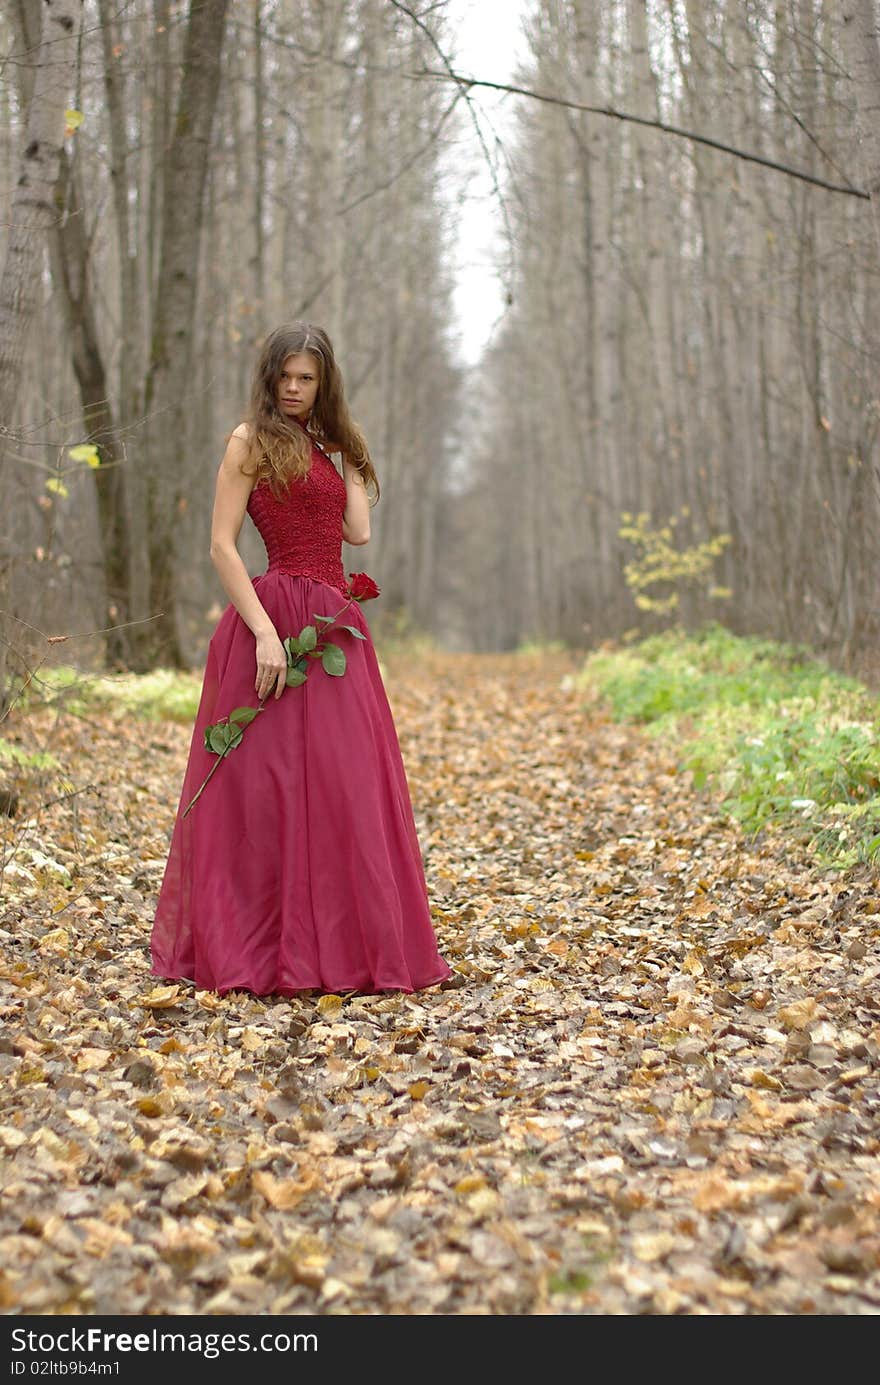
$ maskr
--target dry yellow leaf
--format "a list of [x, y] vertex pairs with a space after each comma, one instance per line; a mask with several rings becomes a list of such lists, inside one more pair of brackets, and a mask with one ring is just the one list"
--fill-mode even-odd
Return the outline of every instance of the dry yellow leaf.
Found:
[[454, 1187], [454, 1191], [458, 1194], [467, 1195], [484, 1189], [488, 1186], [485, 1179], [481, 1176], [475, 1175], [469, 1175], [460, 1180]]
[[108, 1066], [113, 1056], [111, 1050], [96, 1048], [83, 1048], [76, 1056], [76, 1066], [78, 1071], [83, 1072], [100, 1070]]
[[176, 1004], [181, 995], [181, 988], [177, 985], [155, 986], [150, 992], [138, 998], [138, 1003], [145, 1008], [159, 1009], [171, 1007]]
[[329, 993], [319, 997], [317, 1004], [317, 1008], [320, 1013], [325, 1016], [335, 1014], [341, 1011], [343, 1004], [342, 997], [337, 994]]
[[779, 1008], [778, 1015], [779, 1022], [787, 1029], [794, 1030], [806, 1028], [818, 1015], [819, 1009], [818, 1002], [811, 996]]
[[70, 949], [70, 940], [68, 931], [62, 927], [58, 927], [44, 934], [39, 943], [39, 952], [44, 953], [51, 953], [63, 956], [68, 956]]
[[71, 1147], [78, 1148], [78, 1146], [71, 1146], [70, 1142], [64, 1139], [51, 1128], [44, 1126], [38, 1130], [34, 1138], [37, 1145], [44, 1150], [55, 1160], [67, 1162]]
[[699, 895], [686, 905], [684, 912], [686, 917], [693, 919], [703, 919], [708, 917], [719, 906], [704, 895]]
[[139, 1098], [135, 1104], [139, 1112], [147, 1117], [154, 1118], [170, 1113], [174, 1104], [173, 1100], [167, 1092], [161, 1092], [156, 1094], [145, 1095]]
[[301, 1180], [277, 1178], [266, 1171], [256, 1171], [252, 1177], [252, 1187], [265, 1198], [274, 1209], [286, 1211], [296, 1207], [303, 1198], [319, 1184], [319, 1178], [316, 1172], [309, 1173]]
[[801, 1102], [778, 1102], [771, 1105], [756, 1091], [746, 1089], [745, 1093], [752, 1109], [750, 1114], [742, 1116], [736, 1121], [736, 1128], [745, 1133], [766, 1135], [772, 1130], [779, 1129], [802, 1120], [812, 1109], [809, 1103]]
[[295, 1282], [314, 1288], [320, 1288], [324, 1281], [326, 1267], [329, 1257], [320, 1253], [301, 1256], [291, 1255], [289, 1260], [288, 1271], [289, 1277]]
[[75, 1125], [84, 1130], [89, 1136], [96, 1136], [100, 1129], [98, 1121], [87, 1111], [83, 1107], [67, 1108], [65, 1112], [66, 1117]]
[[204, 1191], [208, 1182], [208, 1175], [202, 1172], [183, 1175], [170, 1183], [164, 1188], [161, 1198], [162, 1205], [175, 1213]]
[[871, 1069], [867, 1066], [863, 1065], [848, 1070], [842, 1073], [839, 1078], [840, 1084], [844, 1086], [851, 1086], [864, 1079], [870, 1075]]
[[430, 1089], [430, 1084], [423, 1080], [419, 1080], [410, 1084], [408, 1088], [409, 1096], [414, 1100], [422, 1100], [427, 1094]]
[[634, 1237], [632, 1247], [634, 1256], [639, 1260], [645, 1263], [651, 1263], [663, 1259], [681, 1244], [678, 1239], [673, 1233], [665, 1231], [654, 1233], [645, 1233]]
[[97, 1218], [82, 1218], [78, 1225], [88, 1233], [83, 1247], [85, 1253], [101, 1259], [117, 1246], [132, 1246], [134, 1239], [131, 1234], [119, 1227], [111, 1225]]
[[526, 1118], [522, 1124], [522, 1128], [530, 1135], [537, 1138], [546, 1143], [552, 1143], [558, 1141], [563, 1136], [563, 1130], [558, 1124], [550, 1122], [545, 1118], [537, 1117]]
[[759, 1068], [753, 1068], [745, 1071], [743, 1076], [745, 1081], [749, 1082], [752, 1086], [775, 1091], [781, 1090], [783, 1085], [781, 1081], [775, 1077]]
[[327, 1301], [337, 1298], [347, 1298], [351, 1296], [352, 1290], [345, 1282], [333, 1277], [329, 1277], [323, 1282], [321, 1293], [322, 1300]]
[[694, 1006], [683, 1000], [668, 1015], [668, 1023], [678, 1030], [685, 1032], [692, 1023], [697, 1023], [701, 1017]]
[[25, 1133], [13, 1126], [5, 1125], [0, 1127], [0, 1145], [6, 1150], [12, 1152], [22, 1147], [27, 1141], [28, 1137]]
[[700, 1211], [711, 1212], [739, 1205], [742, 1197], [741, 1190], [727, 1179], [717, 1174], [710, 1174], [702, 1181], [693, 1194], [692, 1201], [695, 1208]]
[[491, 1216], [496, 1213], [501, 1203], [501, 1197], [496, 1190], [487, 1187], [475, 1191], [467, 1197], [467, 1204], [471, 1214], [477, 1217]]

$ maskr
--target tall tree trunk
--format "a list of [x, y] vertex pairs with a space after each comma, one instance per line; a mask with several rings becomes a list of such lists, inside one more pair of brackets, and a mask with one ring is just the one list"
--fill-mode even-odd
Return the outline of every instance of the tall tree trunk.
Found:
[[12, 197], [5, 259], [0, 282], [0, 502], [4, 514], [0, 553], [0, 705], [6, 706], [8, 657], [11, 640], [12, 573], [10, 509], [7, 499], [6, 465], [22, 381], [25, 351], [30, 328], [38, 309], [41, 293], [41, 275], [48, 235], [58, 213], [54, 198], [65, 131], [65, 109], [70, 105], [83, 0], [44, 0], [38, 42], [34, 47], [27, 36], [36, 13], [22, 6], [18, 16], [20, 32], [32, 61], [33, 79], [28, 75], [27, 117], [24, 148], [21, 154], [17, 184]]
[[[40, 42], [33, 59], [36, 73], [28, 108], [25, 142], [17, 184], [12, 198], [9, 234], [0, 291], [0, 439], [18, 398], [27, 334], [40, 300], [41, 268], [49, 231], [58, 215], [54, 197], [64, 137], [65, 110], [71, 100], [82, 0], [43, 0]], [[0, 469], [4, 459], [0, 443]]]
[[111, 666], [125, 667], [128, 659], [128, 630], [124, 628], [130, 612], [127, 522], [123, 474], [124, 451], [119, 445], [110, 397], [110, 389], [101, 348], [89, 279], [89, 244], [84, 220], [85, 210], [76, 164], [62, 149], [57, 195], [58, 214], [51, 241], [53, 276], [62, 296], [70, 341], [72, 362], [79, 386], [86, 437], [100, 448], [100, 466], [93, 472], [101, 542], [101, 561], [105, 584], [105, 615], [109, 627], [105, 642], [106, 657]]
[[866, 186], [870, 194], [875, 236], [880, 252], [880, 49], [877, 10], [874, 0], [844, 0], [842, 7], [842, 31], [844, 51], [850, 76], [856, 95], [858, 128], [863, 158]]
[[120, 346], [119, 392], [119, 415], [125, 422], [137, 415], [138, 367], [142, 352], [139, 335], [133, 328], [138, 321], [138, 282], [137, 227], [133, 226], [131, 160], [126, 128], [126, 81], [117, 44], [116, 6], [109, 0], [98, 0], [110, 145], [110, 176], [114, 206], [117, 249], [119, 264], [119, 310], [124, 329]]
[[176, 530], [184, 496], [181, 448], [186, 446], [189, 384], [194, 350], [193, 333], [204, 190], [211, 130], [217, 101], [228, 0], [191, 1], [181, 83], [173, 135], [168, 153], [164, 192], [161, 241], [150, 360], [144, 397], [147, 418], [143, 442], [146, 459], [150, 620], [138, 642], [138, 663], [148, 667], [160, 663], [181, 668], [185, 663], [175, 617]]
[[254, 239], [253, 254], [253, 307], [262, 312], [265, 300], [265, 241], [264, 232], [266, 161], [265, 114], [264, 99], [265, 67], [263, 53], [263, 23], [262, 0], [254, 0], [254, 147], [253, 151], [254, 169], [254, 195], [253, 218]]

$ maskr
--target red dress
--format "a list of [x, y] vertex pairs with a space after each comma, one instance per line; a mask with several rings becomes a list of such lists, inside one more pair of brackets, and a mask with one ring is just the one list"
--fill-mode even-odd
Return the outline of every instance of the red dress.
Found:
[[[437, 952], [422, 861], [398, 739], [363, 609], [355, 601], [341, 619], [364, 632], [365, 640], [335, 628], [330, 638], [344, 649], [348, 665], [343, 676], [328, 676], [318, 660], [311, 661], [306, 683], [270, 699], [220, 766], [187, 818], [181, 814], [218, 758], [204, 748], [204, 728], [240, 706], [255, 706], [255, 637], [229, 604], [210, 641], [202, 693], [152, 934], [152, 970], [158, 977], [191, 979], [201, 989], [289, 995], [305, 989], [339, 992], [411, 991], [443, 981], [453, 973]], [[269, 568], [253, 584], [281, 639], [295, 635], [317, 615], [333, 615], [345, 605], [341, 544], [347, 486], [330, 459], [314, 446], [310, 471], [276, 500], [265, 482], [254, 487], [247, 507], [266, 545]]]

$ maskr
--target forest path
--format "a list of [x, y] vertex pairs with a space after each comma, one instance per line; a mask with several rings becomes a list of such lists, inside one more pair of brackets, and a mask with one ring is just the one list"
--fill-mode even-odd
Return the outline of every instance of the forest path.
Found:
[[157, 985], [148, 970], [148, 929], [189, 736], [187, 727], [154, 724], [128, 736], [108, 720], [58, 731], [72, 779], [95, 790], [41, 814], [42, 848], [74, 885], [7, 875], [0, 972], [2, 1111], [0, 1118], [0, 1303], [6, 1311], [113, 1313], [875, 1313], [880, 1305], [880, 1140], [878, 904], [868, 879], [821, 875], [776, 838], [750, 847], [682, 777], [665, 747], [607, 719], [574, 684], [568, 655], [426, 655], [383, 662], [414, 800], [440, 948], [458, 973], [454, 985], [409, 996], [283, 1001]]

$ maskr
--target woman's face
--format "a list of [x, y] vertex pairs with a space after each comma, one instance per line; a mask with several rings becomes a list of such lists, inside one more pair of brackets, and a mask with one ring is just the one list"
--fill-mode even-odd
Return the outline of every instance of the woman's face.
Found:
[[316, 398], [320, 381], [319, 363], [315, 357], [307, 352], [288, 356], [283, 362], [276, 392], [278, 406], [283, 416], [305, 421], [308, 417]]

